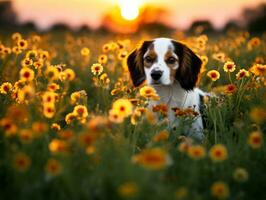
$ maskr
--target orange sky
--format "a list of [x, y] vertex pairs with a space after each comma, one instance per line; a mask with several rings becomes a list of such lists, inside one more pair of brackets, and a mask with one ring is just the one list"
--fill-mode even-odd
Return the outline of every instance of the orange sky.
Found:
[[[86, 24], [93, 28], [96, 28], [100, 26], [103, 15], [107, 12], [121, 0], [11, 0], [14, 2], [13, 6], [19, 17], [20, 21], [24, 22], [29, 21], [34, 21], [39, 28], [45, 29], [57, 22], [67, 23], [73, 27], [78, 27], [81, 25]], [[187, 28], [194, 19], [210, 19], [213, 23], [215, 27], [222, 27], [227, 20], [233, 18], [239, 18], [242, 7], [253, 7], [262, 2], [266, 2], [266, 0], [140, 0], [142, 5], [146, 4], [155, 5], [161, 7], [165, 7], [169, 12], [167, 23], [175, 27]]]

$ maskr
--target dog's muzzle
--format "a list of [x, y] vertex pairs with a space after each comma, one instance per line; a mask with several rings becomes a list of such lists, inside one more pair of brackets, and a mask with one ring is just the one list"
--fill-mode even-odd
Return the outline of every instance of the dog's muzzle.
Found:
[[159, 70], [152, 70], [151, 72], [151, 76], [153, 80], [158, 81], [161, 77], [163, 73], [163, 71]]

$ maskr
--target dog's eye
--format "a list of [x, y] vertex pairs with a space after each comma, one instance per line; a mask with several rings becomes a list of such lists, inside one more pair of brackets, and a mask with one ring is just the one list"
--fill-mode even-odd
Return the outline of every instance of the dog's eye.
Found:
[[169, 64], [175, 64], [177, 60], [175, 59], [177, 58], [171, 57], [170, 57], [165, 61]]
[[145, 62], [150, 63], [154, 62], [153, 61], [153, 58], [149, 57], [151, 56], [147, 56], [143, 59], [145, 59]]

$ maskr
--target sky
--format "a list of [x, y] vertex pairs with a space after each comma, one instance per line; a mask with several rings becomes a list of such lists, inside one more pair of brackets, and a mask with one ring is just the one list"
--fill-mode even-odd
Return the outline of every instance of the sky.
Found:
[[46, 29], [55, 23], [66, 23], [73, 27], [78, 27], [85, 24], [90, 26], [92, 28], [97, 28], [101, 25], [102, 19], [106, 13], [110, 12], [113, 7], [119, 5], [125, 1], [134, 2], [138, 1], [138, 6], [142, 7], [146, 5], [151, 5], [167, 9], [167, 14], [166, 23], [174, 27], [185, 28], [189, 27], [192, 21], [202, 19], [209, 19], [216, 28], [220, 28], [230, 19], [240, 19], [241, 10], [246, 7], [250, 8], [254, 7], [260, 3], [265, 2], [266, 4], [266, 0], [11, 0], [13, 3], [13, 7], [17, 14], [21, 22], [33, 21], [41, 29]]

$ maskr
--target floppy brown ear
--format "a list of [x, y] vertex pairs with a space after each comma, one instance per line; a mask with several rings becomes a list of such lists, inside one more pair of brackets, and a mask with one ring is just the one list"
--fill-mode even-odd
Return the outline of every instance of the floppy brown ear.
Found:
[[185, 89], [186, 90], [191, 90], [195, 87], [198, 77], [202, 63], [201, 59], [190, 49], [185, 45], [181, 43], [174, 41], [172, 41], [174, 45], [175, 49], [175, 53], [178, 55], [179, 59], [179, 67], [177, 70], [175, 79], [180, 82], [181, 87]]
[[134, 51], [130, 53], [127, 59], [127, 63], [131, 78], [134, 86], [137, 87], [142, 84], [145, 80], [146, 79], [144, 71], [143, 61], [143, 57], [148, 48], [152, 42], [153, 41], [144, 41], [142, 45], [138, 48], [134, 50]]

